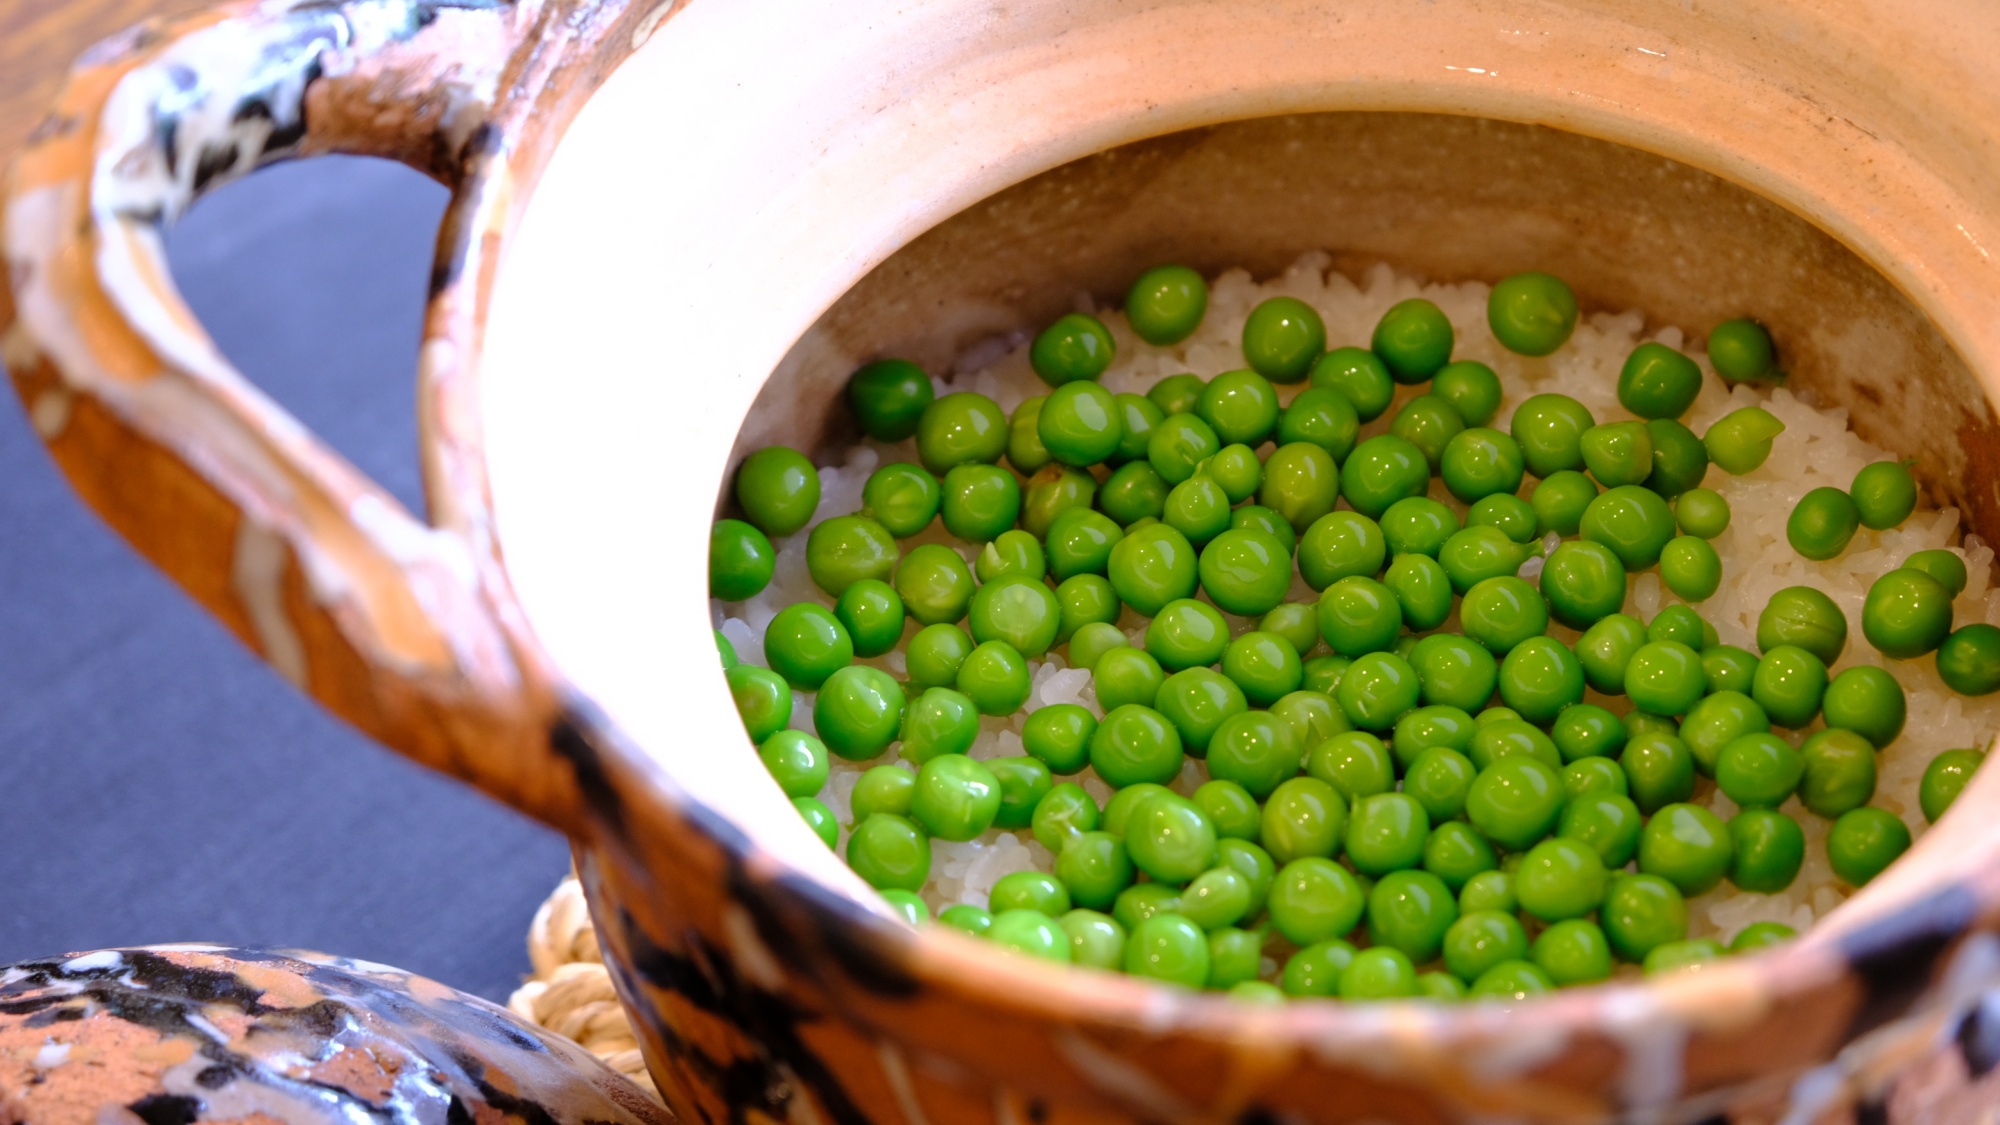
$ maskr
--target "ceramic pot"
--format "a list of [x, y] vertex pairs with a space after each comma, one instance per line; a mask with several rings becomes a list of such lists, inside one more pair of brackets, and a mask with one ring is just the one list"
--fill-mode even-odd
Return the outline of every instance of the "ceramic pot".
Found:
[[[2000, 973], [2000, 775], [1986, 773], [1905, 860], [1798, 943], [1681, 978], [1576, 991], [1509, 1009], [1301, 1003], [1271, 1010], [1006, 959], [950, 933], [899, 926], [785, 806], [745, 744], [712, 655], [702, 545], [735, 456], [773, 439], [821, 449], [851, 433], [837, 391], [856, 362], [890, 351], [934, 365], [989, 333], [1037, 325], [1082, 289], [1112, 300], [1135, 269], [1160, 258], [1270, 272], [1310, 248], [1452, 279], [1544, 268], [1569, 278], [1591, 307], [1636, 307], [1695, 331], [1754, 306], [1791, 346], [1793, 385], [1854, 412], [1862, 436], [1919, 458], [1933, 499], [1957, 503], [1989, 541], [1999, 532], [2000, 178], [1987, 131], [2000, 112], [2000, 29], [1971, 1], [1884, 11], [1857, 0], [1772, 0], [1720, 10], [1625, 0], [1041, 2], [629, 3], [624, 0], [271, 0], [113, 39], [87, 56], [8, 186], [6, 362], [39, 432], [86, 500], [291, 680], [369, 734], [571, 834], [611, 966], [671, 1107], [687, 1120], [904, 1125], [987, 1122], [1830, 1119], [1915, 1105], [1903, 1063], [1928, 1056], [1924, 1090], [1972, 1105], [1995, 1056], [1975, 996]], [[404, 511], [230, 370], [173, 292], [158, 235], [205, 188], [271, 160], [335, 150], [402, 158], [451, 186], [419, 376], [429, 520]]]

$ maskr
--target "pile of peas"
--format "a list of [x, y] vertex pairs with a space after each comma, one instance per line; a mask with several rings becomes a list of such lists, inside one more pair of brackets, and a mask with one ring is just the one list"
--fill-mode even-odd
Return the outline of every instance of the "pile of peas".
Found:
[[[1793, 797], [1832, 823], [1827, 854], [1842, 880], [1866, 884], [1911, 843], [1902, 821], [1873, 807], [1877, 752], [1902, 730], [1906, 702], [1894, 678], [1867, 666], [1829, 677], [1848, 630], [1834, 602], [1804, 586], [1778, 593], [1758, 621], [1759, 655], [1723, 644], [1695, 610], [1675, 605], [1645, 624], [1622, 613], [1629, 572], [1652, 567], [1688, 602], [1714, 594], [1728, 502], [1699, 484], [1711, 463], [1740, 475], [1761, 465], [1783, 425], [1761, 408], [1736, 410], [1698, 437], [1680, 422], [1702, 385], [1697, 363], [1660, 343], [1641, 343], [1622, 368], [1617, 395], [1643, 421], [1599, 423], [1570, 396], [1534, 395], [1497, 431], [1502, 385], [1486, 364], [1452, 359], [1453, 327], [1431, 301], [1407, 299], [1383, 316], [1368, 347], [1328, 348], [1322, 319], [1304, 302], [1281, 296], [1256, 306], [1243, 331], [1244, 370], [1164, 378], [1143, 397], [1100, 388], [1115, 342], [1094, 316], [1067, 314], [1033, 340], [1030, 362], [1051, 390], [1007, 414], [979, 393], [939, 397], [915, 364], [885, 359], [855, 372], [847, 396], [864, 432], [887, 443], [914, 437], [920, 464], [885, 464], [866, 481], [863, 510], [819, 523], [806, 545], [811, 578], [836, 604], [797, 603], [773, 618], [764, 641], [769, 670], [741, 663], [718, 633], [731, 692], [769, 771], [831, 848], [840, 832], [819, 793], [833, 756], [867, 762], [899, 740], [905, 763], [866, 770], [853, 791], [847, 862], [913, 922], [924, 921], [932, 841], [1025, 827], [1057, 856], [1054, 873], [1016, 872], [996, 882], [987, 907], [952, 905], [937, 920], [1016, 952], [1255, 998], [1521, 997], [1608, 978], [1621, 960], [1656, 972], [1786, 940], [1787, 926], [1751, 925], [1729, 945], [1689, 937], [1686, 900], [1728, 880], [1748, 892], [1782, 891], [1802, 869], [1805, 834], [1778, 806]], [[735, 482], [742, 518], [719, 521], [710, 546], [713, 596], [750, 598], [773, 577], [773, 539], [803, 529], [820, 500], [816, 470], [799, 452], [772, 446], [747, 458]], [[1487, 311], [1494, 335], [1517, 354], [1546, 356], [1571, 337], [1578, 306], [1559, 278], [1527, 272], [1496, 285]], [[972, 760], [981, 715], [1011, 715], [1030, 697], [1029, 660], [1065, 644], [1070, 666], [1090, 670], [1103, 715], [1064, 703], [1028, 715], [1021, 756]], [[1208, 289], [1195, 271], [1168, 265], [1141, 275], [1125, 306], [1135, 333], [1159, 346], [1186, 339], [1205, 315]], [[1741, 319], [1710, 336], [1712, 362], [1731, 379], [1777, 379], [1769, 333]], [[1940, 755], [1923, 779], [1922, 810], [1934, 820], [1965, 785], [1981, 755], [1963, 749]], [[1962, 644], [1960, 690], [2000, 686], [1984, 634]], [[907, 684], [861, 663], [898, 645], [908, 617], [919, 626], [906, 647]], [[973, 565], [945, 545], [900, 546], [940, 518], [952, 536], [980, 546]], [[1398, 384], [1428, 384], [1378, 437], [1357, 431], [1389, 409]], [[1692, 800], [1708, 777], [1742, 809], [1727, 823]], [[813, 691], [816, 736], [787, 728], [794, 689]], [[1189, 756], [1205, 759], [1208, 779], [1188, 798], [1169, 789]], [[1926, 551], [1907, 571], [1937, 586], [1957, 557]], [[1103, 808], [1073, 777], [1088, 766], [1116, 792]], [[1151, 620], [1139, 646], [1115, 625], [1126, 607]], [[1624, 718], [1585, 700], [1586, 687], [1631, 700]], [[1799, 749], [1771, 732], [1826, 721]], [[1434, 473], [1470, 515], [1428, 497]], [[1320, 597], [1288, 604], [1295, 570]], [[1551, 620], [1583, 633], [1572, 647], [1548, 635]], [[1266, 954], [1284, 958], [1276, 982], [1260, 978]], [[1259, 622], [1234, 639], [1224, 612]], [[1305, 384], [1286, 405], [1275, 386]]]

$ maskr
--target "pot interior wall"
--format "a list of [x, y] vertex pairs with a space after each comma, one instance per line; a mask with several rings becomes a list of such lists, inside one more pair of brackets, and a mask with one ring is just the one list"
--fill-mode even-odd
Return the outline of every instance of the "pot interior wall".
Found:
[[1136, 272], [1159, 261], [1180, 261], [1210, 273], [1239, 265], [1262, 277], [1278, 272], [1305, 251], [1326, 250], [1351, 275], [1380, 260], [1436, 281], [1491, 280], [1525, 269], [1547, 270], [1571, 282], [1587, 309], [1645, 309], [1656, 325], [1676, 324], [1700, 339], [1719, 321], [1749, 313], [1773, 327], [1793, 389], [1820, 405], [1847, 406], [1862, 437], [1912, 457], [1933, 502], [1960, 505], [1972, 529], [1991, 542], [2000, 531], [2000, 424], [1978, 381], [1925, 315], [1868, 263], [1794, 213], [1704, 171], [1635, 149], [1540, 126], [1438, 114], [1341, 112], [1256, 119], [1170, 134], [1070, 162], [991, 197], [919, 236], [869, 273], [815, 323], [772, 374], [737, 440], [731, 462], [773, 441], [823, 451], [857, 436], [840, 391], [855, 365], [895, 354], [942, 372], [962, 349], [998, 333], [1034, 329], [1067, 309], [1079, 291], [1116, 305]]

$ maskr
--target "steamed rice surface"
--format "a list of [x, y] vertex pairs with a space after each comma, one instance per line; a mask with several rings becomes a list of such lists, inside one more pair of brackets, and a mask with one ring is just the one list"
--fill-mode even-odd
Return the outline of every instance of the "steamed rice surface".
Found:
[[[1908, 722], [1901, 736], [1881, 753], [1875, 805], [1899, 815], [1916, 835], [1926, 828], [1916, 796], [1924, 767], [1942, 749], [1988, 746], [2000, 729], [2000, 695], [1967, 699], [1944, 686], [1930, 657], [1902, 662], [1884, 658], [1860, 636], [1861, 606], [1872, 581], [1921, 549], [1949, 548], [1967, 563], [1969, 583], [1954, 605], [1954, 627], [1981, 621], [2000, 626], [2000, 593], [1991, 586], [1993, 550], [1974, 535], [1961, 536], [1958, 510], [1921, 508], [1900, 526], [1880, 532], [1862, 528], [1839, 557], [1820, 563], [1801, 558], [1786, 541], [1785, 522], [1798, 499], [1816, 486], [1846, 488], [1863, 465], [1894, 457], [1850, 432], [1846, 409], [1817, 409], [1788, 390], [1726, 384], [1710, 367], [1704, 353], [1676, 326], [1653, 329], [1640, 311], [1582, 316], [1570, 341], [1549, 357], [1530, 358], [1508, 351], [1492, 335], [1485, 320], [1489, 287], [1479, 283], [1430, 285], [1378, 265], [1357, 283], [1331, 268], [1327, 254], [1307, 254], [1279, 277], [1258, 284], [1242, 269], [1214, 278], [1207, 314], [1197, 332], [1177, 345], [1156, 348], [1135, 336], [1122, 314], [1078, 297], [1076, 309], [1099, 316], [1116, 339], [1116, 358], [1099, 382], [1109, 391], [1143, 393], [1164, 377], [1190, 371], [1205, 378], [1244, 367], [1241, 345], [1244, 322], [1255, 305], [1274, 296], [1299, 297], [1324, 317], [1329, 347], [1366, 346], [1377, 320], [1396, 302], [1421, 295], [1443, 309], [1457, 334], [1452, 358], [1482, 360], [1499, 374], [1506, 397], [1491, 427], [1505, 431], [1518, 404], [1536, 393], [1564, 393], [1582, 402], [1599, 422], [1632, 420], [1615, 395], [1620, 368], [1635, 345], [1650, 339], [1680, 350], [1701, 364], [1704, 388], [1683, 421], [1698, 434], [1734, 408], [1760, 405], [1786, 424], [1764, 466], [1740, 478], [1712, 466], [1703, 483], [1729, 500], [1732, 524], [1712, 543], [1723, 563], [1724, 583], [1714, 597], [1691, 606], [1716, 628], [1721, 642], [1754, 651], [1756, 618], [1777, 589], [1804, 584], [1829, 594], [1849, 619], [1850, 640], [1833, 673], [1864, 663], [1887, 668], [1908, 695]], [[799, 601], [834, 604], [811, 580], [805, 562], [807, 534], [819, 521], [860, 510], [863, 484], [881, 463], [917, 460], [913, 441], [891, 445], [867, 440], [821, 468], [822, 498], [808, 528], [777, 542], [776, 577], [758, 597], [739, 603], [711, 602], [712, 620], [746, 663], [763, 665], [763, 631], [778, 611]], [[1808, 812], [1793, 797], [1781, 809], [1801, 824], [1808, 844], [1804, 868], [1789, 889], [1770, 896], [1739, 891], [1727, 883], [1690, 901], [1690, 937], [1728, 938], [1755, 921], [1776, 921], [1803, 931], [1848, 894], [1828, 865], [1824, 844], [1831, 822]], [[933, 841], [932, 875], [922, 894], [934, 912], [957, 902], [984, 906], [993, 883], [1011, 871], [1053, 869], [1055, 857], [1026, 830], [993, 829], [968, 842]], [[991, 397], [1006, 411], [1048, 390], [1028, 365], [1030, 335], [1018, 332], [968, 348], [948, 378], [932, 378], [938, 395], [971, 390]], [[1068, 668], [1060, 649], [1029, 663], [1034, 687], [1022, 712], [983, 719], [971, 757], [1020, 756], [1026, 714], [1055, 703], [1079, 703], [1101, 716], [1088, 670]], [[865, 764], [833, 758], [831, 778], [820, 797], [837, 815], [844, 855], [853, 787], [866, 768], [899, 762], [900, 743]], [[1629, 577], [1624, 612], [1645, 621], [1679, 600], [1652, 569]], [[977, 548], [953, 540], [937, 522], [902, 546], [945, 542], [972, 562]], [[1704, 778], [1694, 799], [1727, 820], [1737, 807]], [[1360, 436], [1385, 433], [1401, 404], [1429, 387], [1398, 386], [1396, 402]], [[1203, 764], [1191, 757], [1173, 788], [1187, 796], [1206, 778]], [[795, 693], [793, 727], [813, 732], [811, 693]], [[902, 646], [884, 656], [858, 661], [904, 676]], [[1087, 769], [1075, 778], [1102, 804], [1114, 791]], [[1147, 619], [1127, 609], [1119, 625], [1142, 647]], [[1430, 495], [1464, 516], [1466, 510], [1433, 475]], [[1590, 691], [1586, 699], [1623, 715], [1630, 701]], [[1796, 746], [1824, 725], [1819, 719], [1801, 731], [1773, 730]], [[1297, 576], [1287, 601], [1315, 601], [1318, 595]], [[1570, 645], [1580, 634], [1551, 622], [1549, 634]], [[1255, 620], [1225, 615], [1237, 635], [1255, 627]], [[1306, 384], [1277, 388], [1286, 403]], [[1521, 571], [1531, 581], [1542, 561], [1535, 557]], [[1458, 631], [1456, 610], [1442, 630]]]

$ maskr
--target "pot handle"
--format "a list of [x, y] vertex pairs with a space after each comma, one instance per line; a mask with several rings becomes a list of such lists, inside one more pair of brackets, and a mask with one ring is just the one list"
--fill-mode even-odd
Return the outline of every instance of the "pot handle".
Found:
[[473, 221], [503, 223], [513, 203], [511, 125], [491, 120], [498, 89], [550, 84], [562, 66], [561, 16], [622, 3], [483, 0], [241, 0], [173, 25], [137, 27], [95, 46], [78, 62], [54, 110], [11, 169], [0, 236], [9, 273], [0, 297], [1, 353], [38, 433], [74, 486], [96, 512], [289, 680], [369, 736], [568, 832], [582, 829], [576, 769], [552, 743], [565, 709], [562, 689], [524, 623], [501, 568], [485, 505], [470, 360], [442, 341], [476, 338], [473, 286], [435, 277], [419, 397], [429, 440], [424, 468], [439, 526], [418, 519], [241, 376], [216, 349], [169, 280], [161, 234], [202, 192], [269, 161], [337, 151], [396, 158], [446, 183], [458, 196], [440, 239], [440, 262], [478, 261], [496, 229], [464, 230]]

